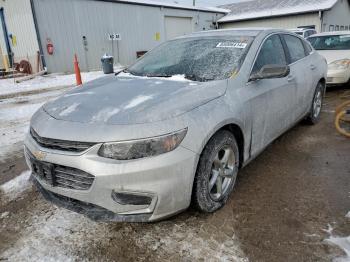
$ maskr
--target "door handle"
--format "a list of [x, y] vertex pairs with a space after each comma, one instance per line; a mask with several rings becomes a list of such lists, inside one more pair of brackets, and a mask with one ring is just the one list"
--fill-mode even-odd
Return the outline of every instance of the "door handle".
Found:
[[287, 77], [287, 81], [290, 82], [292, 82], [294, 80], [294, 76], [292, 75], [291, 75]]
[[312, 65], [310, 66], [311, 70], [315, 70], [317, 67], [314, 65]]

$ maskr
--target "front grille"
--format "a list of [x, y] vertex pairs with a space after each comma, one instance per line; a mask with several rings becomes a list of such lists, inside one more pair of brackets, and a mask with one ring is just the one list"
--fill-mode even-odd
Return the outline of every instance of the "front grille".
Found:
[[80, 170], [72, 168], [61, 166], [56, 166], [54, 169], [54, 174], [53, 176], [55, 180], [54, 185], [65, 188], [79, 190], [88, 190], [92, 185], [94, 180], [94, 176], [90, 174]]
[[45, 148], [56, 150], [72, 152], [76, 153], [80, 153], [85, 151], [95, 145], [95, 143], [83, 142], [78, 142], [62, 140], [54, 139], [47, 138], [41, 137], [35, 132], [33, 128], [30, 128], [30, 133], [33, 139], [41, 146]]
[[42, 181], [44, 181], [54, 187], [58, 187], [71, 189], [78, 190], [88, 190], [92, 185], [94, 181], [94, 176], [88, 173], [78, 169], [50, 163], [37, 160], [28, 150], [25, 150], [30, 163], [33, 174], [35, 177]]

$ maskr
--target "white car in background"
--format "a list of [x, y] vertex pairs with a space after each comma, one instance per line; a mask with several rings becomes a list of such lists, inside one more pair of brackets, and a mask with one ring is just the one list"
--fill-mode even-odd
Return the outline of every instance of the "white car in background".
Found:
[[327, 85], [340, 85], [345, 84], [350, 82], [350, 31], [337, 31], [335, 32], [326, 32], [318, 34], [312, 36], [307, 39], [311, 44], [320, 54], [326, 58], [328, 64]]
[[288, 30], [294, 33], [303, 37], [304, 38], [306, 38], [312, 35], [317, 34], [317, 31], [315, 29], [305, 28], [298, 28], [294, 29], [290, 29]]

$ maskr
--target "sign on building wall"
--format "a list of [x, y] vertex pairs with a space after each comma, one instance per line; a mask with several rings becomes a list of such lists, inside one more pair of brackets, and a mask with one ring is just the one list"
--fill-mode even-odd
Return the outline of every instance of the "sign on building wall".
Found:
[[121, 39], [121, 35], [119, 34], [114, 33], [112, 34], [108, 34], [108, 39], [111, 41], [120, 41]]

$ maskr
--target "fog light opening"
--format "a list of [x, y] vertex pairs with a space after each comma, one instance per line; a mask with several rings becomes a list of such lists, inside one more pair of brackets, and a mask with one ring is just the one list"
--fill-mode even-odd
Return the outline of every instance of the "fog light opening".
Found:
[[121, 205], [132, 205], [147, 206], [151, 204], [152, 202], [152, 198], [148, 196], [144, 196], [126, 193], [123, 193], [112, 191], [111, 198], [117, 203]]

